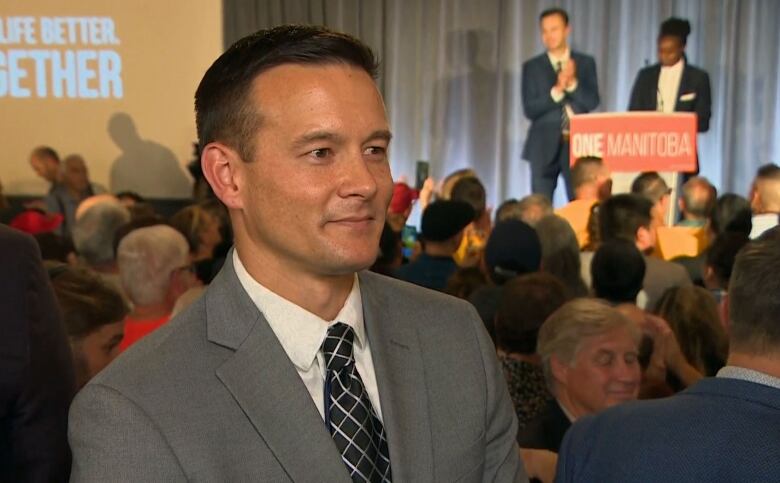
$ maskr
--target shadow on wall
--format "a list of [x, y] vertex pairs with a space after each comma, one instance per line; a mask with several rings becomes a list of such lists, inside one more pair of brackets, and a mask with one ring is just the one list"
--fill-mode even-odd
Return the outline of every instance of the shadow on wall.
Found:
[[112, 115], [106, 128], [113, 142], [121, 149], [121, 154], [113, 161], [110, 176], [110, 188], [112, 192], [133, 191], [146, 197], [161, 198], [191, 198], [191, 181], [170, 149], [154, 141], [142, 139], [139, 135], [133, 119], [126, 113], [119, 112]]

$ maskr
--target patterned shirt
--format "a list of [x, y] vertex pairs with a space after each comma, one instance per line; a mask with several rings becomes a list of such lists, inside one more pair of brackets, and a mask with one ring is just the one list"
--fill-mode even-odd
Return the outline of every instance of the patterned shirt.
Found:
[[510, 394], [518, 417], [519, 429], [523, 428], [543, 410], [548, 402], [553, 399], [547, 388], [541, 366], [500, 354], [499, 359], [502, 365]]

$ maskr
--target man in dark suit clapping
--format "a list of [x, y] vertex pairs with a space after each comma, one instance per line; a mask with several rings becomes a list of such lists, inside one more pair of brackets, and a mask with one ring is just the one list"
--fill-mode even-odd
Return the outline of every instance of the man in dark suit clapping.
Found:
[[599, 103], [598, 86], [595, 61], [592, 57], [569, 49], [568, 38], [570, 31], [568, 12], [558, 8], [544, 10], [540, 16], [541, 39], [547, 51], [525, 62], [522, 69], [522, 97], [525, 116], [531, 121], [523, 152], [523, 158], [531, 163], [532, 191], [546, 196], [551, 199], [557, 183], [558, 174], [562, 174], [566, 183], [567, 196], [571, 200], [574, 196], [570, 178], [569, 159], [569, 119], [574, 114], [591, 112]]

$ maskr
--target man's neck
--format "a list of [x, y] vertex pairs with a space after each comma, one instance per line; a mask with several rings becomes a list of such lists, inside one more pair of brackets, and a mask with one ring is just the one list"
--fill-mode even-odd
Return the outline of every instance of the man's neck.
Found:
[[593, 200], [598, 200], [599, 198], [598, 187], [588, 185], [584, 185], [575, 189], [575, 199], [578, 200], [590, 201]]
[[555, 397], [557, 402], [568, 419], [573, 422], [589, 413], [588, 411], [574, 403], [565, 391], [560, 391]]
[[172, 304], [165, 302], [144, 306], [135, 306], [130, 314], [130, 318], [138, 320], [151, 320], [163, 317], [171, 313], [172, 309]]
[[236, 252], [249, 275], [266, 288], [274, 293], [325, 320], [333, 320], [345, 304], [354, 283], [354, 273], [330, 276], [320, 275], [286, 266], [276, 257], [270, 256], [265, 252], [256, 249], [252, 243], [242, 243], [236, 238]]
[[732, 350], [729, 354], [727, 365], [739, 367], [752, 370], [766, 374], [780, 379], [780, 355], [770, 356], [761, 356]]
[[448, 243], [426, 242], [424, 252], [427, 255], [433, 257], [452, 257], [457, 249], [453, 250], [452, 246]]
[[568, 43], [564, 43], [559, 47], [555, 49], [548, 50], [548, 54], [556, 58], [561, 58], [566, 54], [569, 49]]

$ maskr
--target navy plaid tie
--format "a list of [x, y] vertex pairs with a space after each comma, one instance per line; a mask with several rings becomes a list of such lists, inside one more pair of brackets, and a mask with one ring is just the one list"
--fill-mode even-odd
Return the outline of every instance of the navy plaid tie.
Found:
[[327, 371], [325, 389], [325, 409], [328, 428], [347, 468], [354, 482], [392, 482], [388, 447], [383, 425], [375, 413], [356, 367], [353, 352], [354, 331], [350, 326], [339, 322], [330, 327], [322, 348]]

